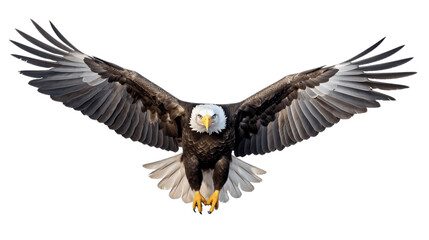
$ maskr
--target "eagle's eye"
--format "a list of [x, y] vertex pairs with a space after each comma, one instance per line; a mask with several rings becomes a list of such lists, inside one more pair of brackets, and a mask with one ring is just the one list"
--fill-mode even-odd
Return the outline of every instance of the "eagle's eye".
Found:
[[197, 117], [200, 121], [202, 119], [202, 115], [198, 114]]
[[218, 114], [212, 114], [214, 115], [210, 118], [215, 119], [216, 119], [217, 115]]

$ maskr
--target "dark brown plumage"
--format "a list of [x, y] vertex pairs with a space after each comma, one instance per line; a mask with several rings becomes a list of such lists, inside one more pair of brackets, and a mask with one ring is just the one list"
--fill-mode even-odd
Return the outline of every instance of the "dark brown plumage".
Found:
[[[49, 69], [20, 71], [25, 75], [36, 79], [30, 81], [30, 85], [37, 87], [39, 92], [50, 95], [52, 99], [81, 112], [89, 117], [105, 124], [126, 138], [165, 150], [178, 151], [181, 146], [184, 153], [168, 159], [145, 165], [156, 169], [150, 176], [163, 179], [158, 186], [171, 189], [170, 196], [174, 198], [182, 197], [185, 202], [191, 201], [194, 193], [194, 210], [197, 206], [201, 213], [201, 202], [212, 205], [210, 212], [218, 207], [218, 200], [228, 201], [228, 192], [233, 196], [238, 198], [241, 194], [240, 190], [253, 191], [252, 182], [261, 181], [257, 175], [265, 172], [234, 157], [252, 154], [263, 154], [278, 150], [314, 136], [343, 119], [349, 118], [355, 114], [366, 112], [367, 108], [379, 107], [378, 100], [395, 100], [390, 96], [374, 91], [374, 89], [391, 90], [406, 88], [407, 86], [370, 80], [400, 78], [414, 74], [414, 72], [381, 73], [373, 72], [399, 66], [411, 60], [410, 58], [379, 64], [373, 64], [390, 56], [400, 50], [403, 46], [391, 50], [365, 59], [360, 59], [380, 45], [383, 39], [356, 56], [340, 64], [328, 67], [320, 67], [300, 73], [287, 76], [241, 102], [233, 104], [218, 105], [223, 110], [217, 110], [212, 106], [181, 101], [139, 74], [98, 58], [86, 55], [73, 46], [51, 23], [54, 32], [61, 41], [55, 39], [33, 21], [36, 28], [50, 44], [46, 44], [18, 30], [20, 35], [43, 51], [12, 41], [18, 47], [42, 59], [37, 59], [14, 54], [14, 56], [31, 64]], [[191, 124], [195, 117], [192, 113], [198, 106], [202, 106], [205, 111], [221, 111], [222, 119], [216, 119], [216, 113], [208, 114], [204, 121], [198, 113], [197, 130]], [[226, 125], [215, 129], [213, 123], [220, 122], [226, 120]], [[214, 192], [207, 202], [207, 192]]]
[[[226, 129], [219, 133], [210, 134], [203, 134], [192, 131], [190, 127], [185, 124], [183, 127], [182, 144], [183, 150], [182, 161], [184, 162], [187, 178], [193, 190], [199, 190], [202, 182], [202, 170], [209, 169], [215, 169], [213, 176], [214, 190], [220, 190], [226, 181], [228, 176], [229, 168], [229, 164], [231, 160], [231, 155], [234, 147], [235, 133], [233, 126], [234, 121], [228, 121]], [[232, 116], [227, 106], [222, 108], [227, 116]], [[194, 106], [189, 109], [187, 112], [191, 112]], [[190, 118], [192, 116], [186, 116], [186, 119]], [[215, 172], [217, 168], [219, 172]]]

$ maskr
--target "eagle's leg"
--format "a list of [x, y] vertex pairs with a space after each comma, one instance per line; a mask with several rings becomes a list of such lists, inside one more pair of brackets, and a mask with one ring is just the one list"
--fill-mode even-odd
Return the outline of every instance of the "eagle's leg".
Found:
[[210, 197], [207, 202], [208, 205], [212, 205], [208, 213], [211, 214], [214, 210], [219, 208], [219, 192], [220, 190], [226, 182], [228, 178], [229, 169], [229, 165], [231, 160], [226, 157], [222, 157], [220, 160], [219, 159], [215, 165], [215, 166], [213, 174], [213, 181], [215, 190], [214, 192]]
[[202, 180], [202, 172], [200, 166], [200, 164], [197, 157], [193, 156], [185, 156], [185, 154], [181, 156], [184, 162], [186, 176], [187, 178], [191, 189], [195, 191], [195, 193], [192, 207], [194, 212], [197, 207], [200, 214], [202, 213], [202, 204], [207, 204], [207, 202], [204, 197], [203, 197], [199, 191], [201, 186]]

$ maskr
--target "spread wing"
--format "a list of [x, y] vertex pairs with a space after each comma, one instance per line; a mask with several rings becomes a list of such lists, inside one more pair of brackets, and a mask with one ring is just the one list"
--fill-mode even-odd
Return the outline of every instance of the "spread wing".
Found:
[[376, 72], [376, 71], [388, 69], [401, 65], [412, 59], [410, 58], [384, 63], [375, 63], [390, 56], [400, 50], [403, 46], [391, 50], [365, 59], [360, 59], [376, 48], [384, 39], [382, 39], [371, 47], [354, 57], [340, 64], [329, 67], [322, 67], [296, 74], [287, 76], [277, 82], [255, 94], [239, 104], [238, 109], [235, 113], [236, 123], [236, 142], [234, 152], [237, 157], [252, 154], [262, 154], [278, 150], [314, 136], [343, 119], [347, 119], [358, 113], [366, 112], [367, 108], [380, 107], [378, 100], [393, 100], [395, 99], [373, 89], [392, 90], [406, 88], [407, 86], [377, 81], [371, 79], [388, 79], [399, 78], [411, 75], [416, 72]]
[[11, 41], [18, 47], [38, 57], [38, 59], [14, 54], [12, 55], [33, 65], [49, 69], [45, 70], [38, 70], [20, 71], [25, 75], [36, 79], [29, 81], [30, 85], [37, 87], [39, 92], [50, 95], [53, 100], [62, 102], [67, 106], [79, 111], [93, 119], [103, 123], [123, 136], [142, 143], [167, 150], [177, 151], [180, 144], [181, 130], [180, 124], [181, 118], [184, 114], [184, 109], [180, 101], [147, 79], [135, 72], [123, 68], [95, 57], [91, 57], [81, 52], [68, 41], [64, 37], [51, 22], [54, 32], [61, 41], [54, 38], [33, 21], [34, 25], [41, 34], [50, 44], [44, 43], [18, 30], [21, 36], [42, 50], [36, 49], [17, 42]]

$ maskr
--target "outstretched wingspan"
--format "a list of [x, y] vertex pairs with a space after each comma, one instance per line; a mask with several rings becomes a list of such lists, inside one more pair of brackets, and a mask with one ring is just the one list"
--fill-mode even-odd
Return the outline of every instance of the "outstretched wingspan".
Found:
[[398, 47], [375, 56], [360, 60], [364, 56], [376, 48], [385, 39], [382, 39], [371, 47], [354, 57], [338, 65], [327, 67], [322, 67], [287, 76], [277, 82], [255, 94], [239, 104], [236, 114], [236, 141], [234, 152], [235, 156], [243, 156], [251, 154], [262, 154], [278, 150], [314, 136], [343, 119], [347, 119], [357, 113], [367, 112], [367, 108], [380, 106], [377, 100], [394, 100], [394, 98], [376, 91], [373, 89], [392, 90], [407, 88], [407, 86], [376, 81], [369, 79], [390, 79], [399, 78], [411, 75], [416, 72], [401, 72], [383, 73], [372, 72], [392, 68], [408, 62], [411, 58], [378, 64], [372, 64], [390, 56], [400, 50], [403, 46]]
[[183, 103], [147, 79], [135, 72], [123, 68], [95, 57], [91, 57], [83, 53], [75, 47], [59, 32], [55, 26], [51, 23], [52, 28], [61, 42], [53, 37], [33, 21], [36, 28], [51, 44], [46, 44], [18, 30], [19, 34], [31, 43], [45, 51], [39, 50], [14, 41], [11, 43], [30, 53], [42, 59], [37, 59], [14, 54], [12, 55], [33, 65], [48, 68], [47, 70], [38, 70], [20, 71], [25, 75], [36, 79], [29, 81], [31, 85], [37, 87], [39, 92], [50, 95], [53, 100], [62, 102], [67, 106], [80, 111], [91, 118], [103, 123], [126, 138], [146, 144], [167, 150], [177, 151], [181, 140], [181, 123], [184, 112]]

